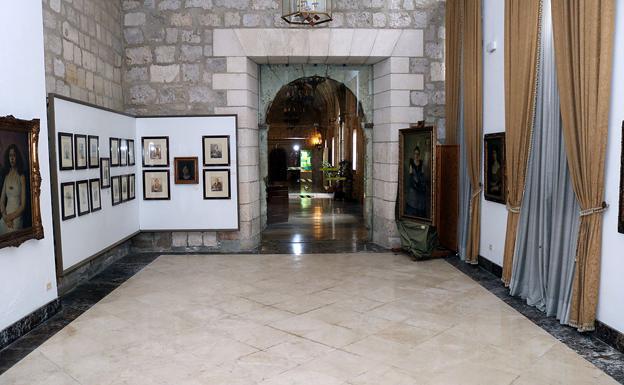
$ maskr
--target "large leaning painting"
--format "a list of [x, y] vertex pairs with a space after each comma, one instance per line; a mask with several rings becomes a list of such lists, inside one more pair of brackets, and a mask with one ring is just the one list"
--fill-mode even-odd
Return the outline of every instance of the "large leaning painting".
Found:
[[43, 232], [39, 203], [41, 180], [37, 150], [38, 150], [39, 120], [25, 121], [9, 116], [0, 118], [0, 214], [0, 248], [11, 246], [17, 246], [29, 239], [43, 239]]
[[436, 134], [433, 126], [422, 125], [412, 128], [399, 130], [399, 144], [400, 148], [399, 161], [399, 218], [412, 220], [435, 225], [435, 154]]

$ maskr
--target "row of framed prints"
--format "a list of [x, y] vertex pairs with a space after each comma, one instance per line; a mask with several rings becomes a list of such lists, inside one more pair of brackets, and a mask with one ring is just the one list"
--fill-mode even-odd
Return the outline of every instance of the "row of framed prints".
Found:
[[[97, 178], [93, 179], [61, 183], [61, 215], [63, 220], [66, 220], [98, 211], [102, 209], [101, 194], [102, 185], [100, 179]], [[128, 174], [126, 175], [114, 176], [110, 178], [112, 205], [115, 206], [128, 201], [135, 199], [135, 174]]]
[[[223, 166], [230, 166], [230, 157], [229, 148], [230, 140], [229, 136], [202, 136], [203, 162], [204, 167]], [[165, 136], [158, 137], [141, 137], [143, 156], [143, 167], [169, 167], [169, 137]]]
[[[58, 132], [59, 170], [77, 170], [100, 167], [99, 136], [75, 134]], [[131, 166], [135, 165], [135, 151], [134, 140], [130, 139], [113, 138], [109, 138], [110, 158], [110, 167]]]
[[[203, 197], [205, 200], [218, 199], [231, 199], [231, 177], [229, 169], [203, 169]], [[170, 185], [170, 170], [143, 170], [143, 200], [171, 200]], [[180, 171], [176, 166], [176, 177], [175, 175], [176, 184], [189, 184], [189, 182], [179, 183], [181, 175], [177, 175]], [[195, 169], [195, 178], [197, 178], [197, 169]]]

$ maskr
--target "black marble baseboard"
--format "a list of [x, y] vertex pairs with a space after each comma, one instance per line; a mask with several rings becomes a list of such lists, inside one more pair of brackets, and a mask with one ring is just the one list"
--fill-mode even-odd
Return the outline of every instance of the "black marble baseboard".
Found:
[[[603, 323], [599, 321], [596, 321], [596, 328], [594, 334], [601, 340], [605, 342], [611, 346], [624, 353], [624, 334]], [[621, 364], [624, 365], [624, 362]]]
[[50, 318], [60, 310], [61, 306], [59, 299], [56, 299], [34, 311], [28, 315], [17, 321], [5, 329], [0, 331], [0, 350], [4, 349], [7, 346], [21, 337], [25, 335]]
[[478, 257], [478, 265], [498, 278], [502, 278], [502, 267], [493, 262], [486, 258], [480, 255]]
[[444, 259], [449, 263], [464, 273], [500, 299], [567, 346], [619, 382], [624, 384], [624, 354], [616, 345], [608, 341], [619, 341], [621, 347], [622, 338], [620, 333], [598, 322], [596, 332], [589, 332], [581, 333], [571, 327], [562, 324], [554, 317], [550, 317], [536, 308], [528, 305], [522, 298], [510, 296], [508, 289], [501, 282], [500, 277], [490, 271], [490, 269], [498, 270], [487, 263], [493, 263], [483, 258], [485, 264], [475, 265], [470, 265], [463, 262], [457, 257], [451, 257]]

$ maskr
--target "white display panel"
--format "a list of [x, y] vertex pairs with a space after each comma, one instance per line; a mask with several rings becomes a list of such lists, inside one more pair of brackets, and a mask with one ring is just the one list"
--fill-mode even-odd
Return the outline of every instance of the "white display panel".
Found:
[[[133, 200], [114, 206], [111, 200], [111, 188], [101, 190], [101, 210], [63, 221], [59, 217], [60, 241], [63, 270], [68, 270], [94, 255], [139, 231], [139, 195]], [[54, 97], [54, 135], [56, 146], [58, 146], [58, 132], [98, 136], [100, 157], [110, 157], [109, 138], [135, 139], [135, 154], [138, 155], [139, 147], [136, 141], [136, 133], [135, 118]], [[59, 171], [58, 155], [52, 164], [57, 171], [59, 200], [62, 196], [60, 190], [61, 183], [100, 178], [100, 168]], [[137, 155], [134, 166], [111, 167], [111, 176], [135, 174], [138, 188], [138, 183], [141, 179], [138, 169], [140, 160]]]
[[[160, 117], [136, 119], [137, 135], [136, 143], [137, 149], [137, 165], [142, 170], [170, 170], [170, 200], [150, 201], [143, 200], [143, 176], [141, 171], [137, 175], [137, 199], [140, 203], [140, 230], [237, 230], [239, 226], [238, 200], [237, 137], [236, 116], [208, 116], [206, 117]], [[169, 137], [169, 167], [142, 168], [141, 137], [164, 136]], [[202, 136], [228, 135], [230, 139], [230, 166], [203, 167]], [[231, 192], [229, 199], [217, 200], [203, 200], [203, 169], [229, 169]], [[189, 185], [175, 185], [174, 180], [174, 157], [198, 157], [199, 184]]]

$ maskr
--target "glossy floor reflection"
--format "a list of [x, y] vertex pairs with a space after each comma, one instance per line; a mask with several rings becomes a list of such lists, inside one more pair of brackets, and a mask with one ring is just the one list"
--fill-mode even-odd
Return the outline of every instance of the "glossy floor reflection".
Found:
[[343, 252], [377, 251], [384, 250], [368, 242], [369, 237], [362, 211], [362, 206], [356, 203], [338, 201], [328, 198], [289, 198], [289, 215], [288, 222], [270, 224], [263, 233], [261, 253], [288, 253], [297, 254]]
[[0, 377], [0, 384], [92, 385], [143, 384], [313, 385], [524, 384], [617, 384], [612, 379], [444, 260], [413, 263], [403, 255], [358, 253], [354, 254], [278, 255], [193, 255], [161, 256], [76, 319]]

